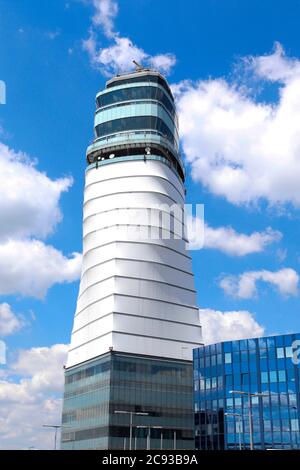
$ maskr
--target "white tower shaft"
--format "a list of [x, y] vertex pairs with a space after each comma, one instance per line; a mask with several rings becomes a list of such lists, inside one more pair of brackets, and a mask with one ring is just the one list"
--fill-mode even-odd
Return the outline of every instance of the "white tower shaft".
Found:
[[192, 360], [192, 349], [201, 342], [201, 331], [196, 303], [191, 261], [185, 249], [185, 239], [175, 237], [166, 226], [164, 237], [160, 233], [155, 237], [159, 225], [149, 226], [149, 213], [154, 214], [157, 207], [183, 206], [184, 200], [184, 188], [176, 174], [166, 164], [150, 159], [135, 161], [116, 162], [87, 169], [84, 202], [83, 241], [83, 261], [81, 281], [67, 368], [107, 352], [111, 348], [116, 351]]

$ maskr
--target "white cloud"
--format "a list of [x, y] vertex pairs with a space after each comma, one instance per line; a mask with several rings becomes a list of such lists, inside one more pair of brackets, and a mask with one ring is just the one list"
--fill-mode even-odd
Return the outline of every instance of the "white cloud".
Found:
[[[72, 184], [72, 178], [68, 177], [55, 180], [50, 179], [46, 174], [38, 171], [33, 160], [25, 153], [17, 152], [0, 142], [0, 287], [0, 295], [18, 294], [42, 298], [53, 284], [74, 281], [79, 277], [81, 258], [81, 254], [75, 253], [67, 259], [59, 250], [31, 237], [44, 238], [53, 232], [57, 225], [62, 219], [62, 215], [59, 205], [61, 194], [69, 189]], [[10, 312], [5, 308], [6, 316]], [[11, 325], [14, 320], [11, 316]]]
[[38, 449], [48, 449], [53, 448], [53, 431], [41, 428], [43, 424], [59, 424], [61, 420], [61, 408], [62, 402], [61, 397], [64, 381], [63, 366], [66, 360], [68, 346], [63, 344], [57, 344], [50, 347], [34, 348], [20, 352], [16, 361], [8, 368], [5, 378], [0, 381], [0, 449], [26, 449], [33, 446]]
[[114, 20], [117, 15], [118, 11], [118, 4], [113, 0], [92, 0], [93, 5], [95, 10], [95, 12], [92, 18], [93, 25], [102, 27], [106, 36], [109, 37], [113, 37], [115, 33], [114, 32]]
[[25, 326], [25, 322], [23, 317], [17, 315], [12, 311], [11, 306], [7, 303], [2, 303], [0, 306], [0, 337], [7, 336], [13, 334], [21, 329]]
[[84, 48], [89, 53], [90, 59], [94, 66], [98, 67], [99, 66], [105, 75], [112, 75], [121, 72], [127, 71], [135, 67], [132, 62], [133, 59], [140, 63], [146, 59], [146, 53], [141, 49], [134, 45], [130, 39], [122, 37], [115, 37], [113, 45], [107, 48], [97, 49], [97, 45], [95, 35], [90, 35], [88, 39], [84, 43]]
[[157, 70], [161, 71], [163, 73], [168, 74], [170, 73], [173, 66], [175, 66], [176, 62], [176, 57], [174, 54], [170, 53], [165, 53], [167, 54], [160, 54], [153, 56], [148, 56], [147, 60], [150, 64], [150, 66]]
[[275, 272], [266, 270], [245, 272], [236, 276], [232, 275], [223, 277], [220, 281], [220, 286], [227, 295], [243, 299], [248, 299], [254, 297], [257, 293], [257, 282], [262, 281], [273, 286], [282, 296], [296, 296], [298, 292], [299, 276], [296, 271], [290, 268], [284, 268]]
[[113, 44], [106, 48], [98, 48], [95, 33], [90, 33], [88, 39], [83, 41], [83, 47], [88, 53], [92, 64], [100, 69], [104, 75], [108, 76], [129, 71], [135, 68], [133, 61], [134, 60], [139, 63], [150, 66], [166, 74], [168, 74], [176, 62], [176, 57], [172, 54], [160, 54], [153, 56], [147, 54], [144, 50], [133, 44], [133, 42], [128, 38], [116, 35], [113, 40]]
[[[31, 379], [28, 383], [30, 390], [39, 391], [61, 391], [64, 385], [63, 372], [63, 367], [66, 357], [68, 349], [68, 346], [64, 344], [56, 344], [49, 347], [37, 347], [27, 350], [20, 351], [17, 359], [10, 368], [12, 374], [25, 377], [25, 380]], [[11, 398], [13, 401], [14, 397]]]
[[[141, 48], [135, 45], [131, 39], [126, 37], [122, 37], [119, 32], [114, 30], [114, 20], [118, 12], [118, 4], [113, 0], [93, 0], [93, 4], [95, 12], [92, 18], [92, 23], [93, 27], [90, 29], [88, 38], [83, 41], [83, 49], [88, 52], [92, 65], [99, 69], [104, 75], [108, 76], [129, 71], [136, 68], [132, 61], [134, 60], [145, 65], [155, 68], [166, 74], [169, 73], [176, 62], [176, 57], [172, 54], [168, 53], [164, 54], [158, 54], [153, 56], [147, 53]], [[96, 30], [100, 26], [105, 36], [112, 42], [107, 48], [98, 47]]]
[[269, 55], [254, 57], [249, 57], [245, 59], [246, 68], [254, 71], [260, 77], [270, 81], [286, 83], [295, 78], [295, 75], [300, 76], [300, 61], [294, 58], [290, 58], [285, 55], [285, 51], [280, 43], [276, 42], [275, 45], [274, 52]]
[[251, 313], [247, 311], [224, 311], [226, 312], [210, 309], [199, 309], [200, 317], [200, 321], [203, 328], [203, 339], [205, 344], [209, 344], [217, 342], [231, 340], [255, 337], [263, 336], [264, 332], [264, 327], [262, 326], [256, 321]]
[[77, 253], [73, 253], [69, 258], [65, 257], [62, 253], [53, 247], [37, 240], [10, 240], [0, 245], [0, 295], [20, 294], [24, 296], [29, 296], [39, 298], [43, 298], [47, 291], [53, 284], [58, 283], [72, 282], [79, 278], [81, 266], [81, 254]]
[[256, 203], [262, 199], [272, 205], [290, 203], [299, 206], [300, 200], [300, 60], [287, 58], [281, 46], [277, 45], [273, 53], [265, 56], [249, 57], [242, 61], [243, 67], [252, 73], [255, 81], [277, 83], [279, 90], [279, 96], [275, 105], [255, 101], [251, 96], [249, 88], [221, 79], [201, 80], [197, 82], [185, 81], [173, 87], [177, 100], [183, 149], [192, 171], [193, 178], [200, 182], [214, 194], [225, 197], [230, 202], [236, 204]]
[[0, 225], [0, 241], [13, 237], [23, 237], [34, 236], [44, 238], [53, 231], [58, 222], [62, 219], [62, 215], [59, 205], [59, 201], [61, 194], [69, 189], [72, 184], [72, 178], [68, 177], [55, 180], [50, 179], [47, 175], [39, 171], [35, 168], [34, 163], [27, 155], [21, 152], [17, 152], [0, 142], [0, 220], [2, 221]]
[[204, 238], [201, 233], [192, 239], [192, 242], [190, 248], [195, 249], [206, 248], [219, 250], [231, 256], [244, 256], [253, 253], [263, 252], [267, 245], [279, 241], [282, 237], [281, 232], [276, 231], [269, 227], [264, 232], [254, 232], [249, 235], [237, 232], [231, 227], [220, 227], [214, 228], [205, 223], [204, 232]]

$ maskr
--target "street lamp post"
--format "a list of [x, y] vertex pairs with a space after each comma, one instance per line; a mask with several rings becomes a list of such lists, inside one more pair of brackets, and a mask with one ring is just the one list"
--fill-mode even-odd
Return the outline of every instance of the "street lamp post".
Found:
[[249, 424], [250, 450], [254, 450], [253, 439], [253, 428], [251, 408], [251, 397], [259, 397], [266, 396], [265, 394], [261, 393], [253, 393], [244, 391], [236, 390], [232, 390], [228, 392], [231, 394], [235, 394], [246, 395], [248, 396], [248, 412]]
[[296, 447], [298, 450], [298, 439], [297, 434], [299, 431], [298, 417], [297, 408], [296, 406], [292, 406], [292, 410], [293, 408], [295, 416], [294, 418], [295, 424], [297, 423], [296, 429], [295, 431], [295, 435]]
[[241, 423], [241, 417], [242, 415], [238, 413], [231, 413], [227, 412], [223, 414], [226, 416], [236, 416], [238, 417], [239, 439], [239, 450], [242, 450], [241, 433], [242, 428]]
[[133, 414], [131, 411], [130, 416], [130, 429], [129, 444], [129, 450], [133, 449], [132, 448], [132, 430], [133, 418]]
[[159, 429], [161, 430], [160, 439], [160, 450], [162, 450], [163, 442], [163, 430], [162, 426], [152, 426], [152, 429]]
[[58, 429], [60, 429], [64, 426], [60, 425], [43, 425], [43, 427], [52, 428], [55, 430], [54, 443], [54, 450], [56, 450], [57, 446], [57, 435]]
[[130, 427], [129, 446], [129, 450], [132, 450], [132, 435], [133, 419], [133, 415], [144, 416], [148, 416], [149, 414], [150, 413], [142, 412], [132, 412], [124, 410], [115, 410], [114, 413], [117, 414], [125, 414], [130, 415]]

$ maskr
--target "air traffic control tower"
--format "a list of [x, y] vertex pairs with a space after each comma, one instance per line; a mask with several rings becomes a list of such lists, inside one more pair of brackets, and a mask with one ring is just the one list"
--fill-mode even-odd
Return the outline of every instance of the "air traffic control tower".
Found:
[[108, 81], [105, 89], [97, 94], [93, 143], [88, 147], [83, 210], [83, 259], [81, 279], [72, 335], [65, 372], [65, 381], [61, 449], [132, 449], [136, 448], [194, 449], [193, 426], [193, 412], [192, 349], [202, 343], [191, 262], [184, 236], [178, 236], [184, 224], [180, 218], [185, 200], [184, 169], [179, 153], [178, 121], [173, 96], [166, 80], [159, 72], [139, 67], [135, 72], [117, 76]]

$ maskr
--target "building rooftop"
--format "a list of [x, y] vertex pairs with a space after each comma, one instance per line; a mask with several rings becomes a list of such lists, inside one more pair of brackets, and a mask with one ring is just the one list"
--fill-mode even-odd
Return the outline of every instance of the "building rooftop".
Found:
[[116, 75], [106, 82], [106, 88], [110, 88], [114, 86], [117, 86], [123, 83], [128, 83], [128, 81], [137, 81], [141, 79], [140, 81], [145, 81], [146, 78], [151, 77], [156, 77], [158, 83], [160, 83], [168, 92], [173, 99], [172, 91], [171, 90], [165, 77], [159, 72], [155, 70], [148, 68], [138, 68], [138, 69], [128, 72], [121, 74]]

